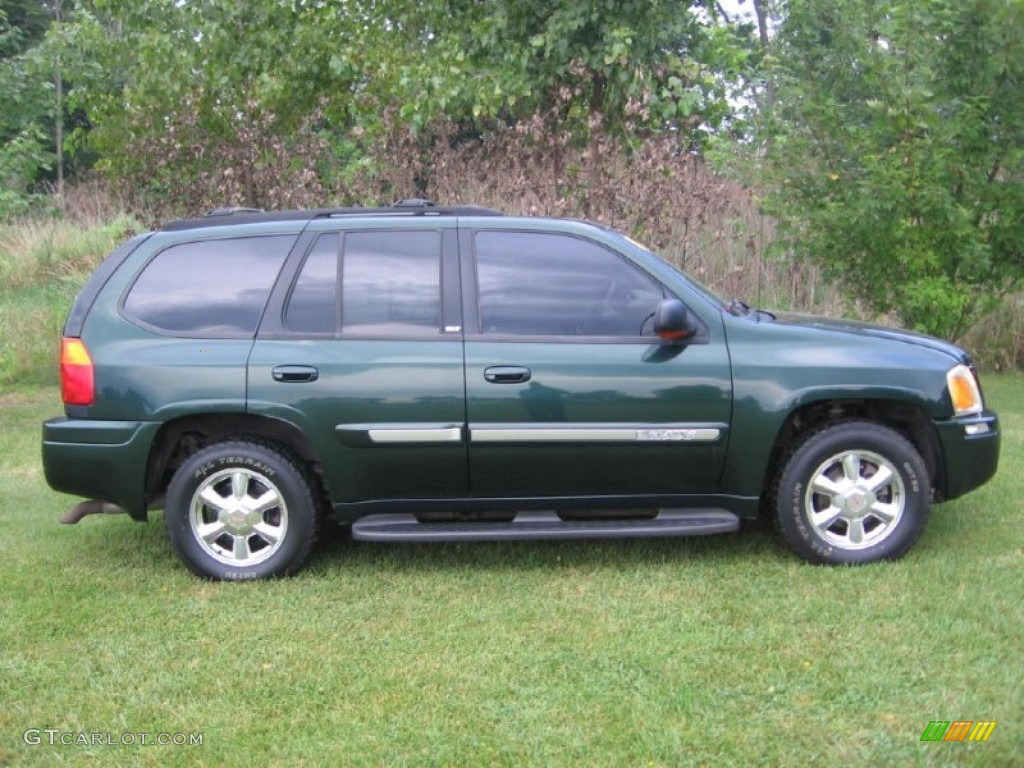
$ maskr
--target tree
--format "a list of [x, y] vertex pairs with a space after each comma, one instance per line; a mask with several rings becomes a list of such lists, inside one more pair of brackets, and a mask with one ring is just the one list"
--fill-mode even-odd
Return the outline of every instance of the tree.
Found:
[[110, 177], [126, 182], [133, 192], [194, 210], [223, 203], [274, 205], [302, 202], [288, 192], [309, 181], [318, 192], [319, 137], [310, 129], [314, 121], [337, 136], [349, 128], [359, 100], [357, 91], [369, 78], [357, 51], [391, 50], [376, 35], [372, 20], [360, 3], [311, 3], [270, 0], [180, 3], [173, 0], [157, 0], [142, 4], [113, 0], [97, 0], [89, 4], [92, 17], [104, 34], [95, 36], [93, 54], [106, 65], [107, 83], [90, 89], [86, 98], [90, 118], [96, 127], [91, 140], [102, 156], [101, 167]]
[[49, 20], [42, 6], [35, 2], [4, 0], [0, 4], [0, 93], [5, 107], [0, 112], [0, 217], [21, 211], [27, 203], [27, 193], [39, 173], [48, 163], [48, 154], [42, 147], [44, 135], [41, 125], [46, 113], [45, 99], [40, 98], [41, 84], [32, 67], [32, 57], [26, 54], [45, 34]]
[[[105, 35], [96, 37], [95, 55], [110, 75], [107, 87], [79, 88], [96, 128], [91, 139], [103, 155], [103, 168], [114, 177], [184, 203], [190, 189], [214, 189], [219, 201], [263, 205], [287, 202], [255, 178], [275, 175], [292, 183], [308, 183], [319, 193], [366, 169], [399, 132], [403, 151], [426, 152], [454, 124], [468, 137], [544, 115], [546, 130], [585, 143], [594, 125], [623, 137], [633, 130], [669, 132], [687, 145], [720, 121], [727, 109], [721, 73], [736, 65], [733, 38], [720, 35], [720, 24], [694, 4], [665, 0], [561, 0], [540, 4], [518, 0], [486, 4], [468, 0], [247, 0], [130, 3], [123, 0], [91, 0], [86, 7]], [[298, 178], [285, 160], [294, 153], [315, 176]], [[332, 158], [321, 151], [326, 140]]]
[[0, 215], [23, 212], [32, 200], [30, 193], [45, 181], [54, 182], [58, 203], [62, 198], [66, 168], [75, 158], [66, 156], [67, 134], [78, 118], [73, 87], [77, 78], [87, 79], [93, 63], [83, 53], [81, 35], [82, 25], [69, 0], [46, 0], [42, 2], [9, 1], [0, 3], [0, 91], [6, 108], [0, 114], [0, 174], [4, 186]]
[[36, 0], [0, 0], [0, 58], [6, 58], [19, 54], [39, 41], [45, 33], [49, 25], [49, 18], [43, 5]]
[[769, 189], [766, 206], [788, 226], [788, 244], [802, 256], [822, 264], [849, 294], [876, 312], [896, 315], [903, 323], [940, 336], [957, 339], [997, 299], [1019, 286], [1024, 275], [1024, 253], [1020, 237], [1024, 216], [1024, 6], [1012, 0], [904, 0], [882, 4], [869, 0], [791, 0], [774, 41], [776, 97], [762, 137], [767, 148], [763, 161]]
[[526, 2], [479, 3], [468, 0], [433, 2], [433, 12], [419, 22], [425, 42], [423, 55], [401, 69], [413, 99], [406, 102], [405, 117], [415, 121], [430, 117], [430, 104], [451, 116], [493, 117], [529, 114], [566, 102], [557, 92], [563, 88], [578, 94], [570, 103], [571, 116], [584, 122], [589, 115], [599, 115], [606, 125], [616, 130], [642, 116], [646, 125], [692, 133], [700, 126], [708, 127], [721, 120], [725, 104], [721, 65], [732, 66], [724, 42], [715, 38], [716, 24], [701, 9], [702, 3], [681, 3], [676, 0], [555, 0], [546, 3]]

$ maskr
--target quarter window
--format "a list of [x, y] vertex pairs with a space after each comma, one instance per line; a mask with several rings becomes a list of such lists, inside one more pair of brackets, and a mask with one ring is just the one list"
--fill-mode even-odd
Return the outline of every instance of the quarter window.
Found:
[[614, 252], [587, 240], [558, 234], [496, 231], [476, 233], [475, 244], [481, 329], [484, 334], [508, 334], [534, 336], [606, 336], [637, 337], [654, 333], [650, 319], [665, 292], [658, 283]]
[[210, 240], [173, 245], [158, 253], [139, 274], [124, 301], [124, 313], [145, 324], [166, 332], [209, 337], [229, 337], [250, 336], [255, 333], [269, 293], [295, 238], [289, 235]]

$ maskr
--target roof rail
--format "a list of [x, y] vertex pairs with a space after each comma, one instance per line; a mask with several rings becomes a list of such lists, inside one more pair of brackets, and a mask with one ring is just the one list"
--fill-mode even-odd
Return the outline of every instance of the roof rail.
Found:
[[374, 216], [402, 215], [409, 216], [451, 216], [455, 215], [474, 216], [503, 216], [502, 212], [478, 206], [439, 206], [429, 201], [420, 199], [411, 199], [396, 202], [392, 206], [375, 208], [350, 208], [328, 209], [315, 212], [317, 217]]
[[202, 215], [205, 217], [228, 216], [239, 214], [252, 214], [265, 213], [264, 209], [240, 206], [229, 206], [227, 207], [220, 207], [209, 211]]
[[409, 198], [394, 202], [392, 207], [397, 208], [413, 208], [436, 207], [436, 204], [429, 200], [422, 198]]
[[391, 206], [381, 207], [361, 207], [271, 211], [242, 207], [228, 207], [215, 209], [198, 218], [170, 221], [161, 228], [165, 231], [173, 231], [226, 225], [232, 216], [243, 216], [246, 224], [279, 221], [309, 221], [322, 218], [412, 216], [503, 216], [500, 211], [474, 206], [438, 206], [426, 200], [416, 198], [397, 202]]

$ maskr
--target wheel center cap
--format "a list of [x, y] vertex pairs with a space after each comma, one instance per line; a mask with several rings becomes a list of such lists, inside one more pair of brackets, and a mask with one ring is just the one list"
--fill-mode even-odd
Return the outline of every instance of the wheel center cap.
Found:
[[224, 516], [223, 522], [233, 533], [241, 533], [249, 530], [251, 526], [248, 511], [238, 508], [230, 511]]
[[870, 494], [858, 490], [854, 490], [847, 495], [845, 501], [845, 505], [848, 512], [855, 515], [862, 515], [872, 502]]

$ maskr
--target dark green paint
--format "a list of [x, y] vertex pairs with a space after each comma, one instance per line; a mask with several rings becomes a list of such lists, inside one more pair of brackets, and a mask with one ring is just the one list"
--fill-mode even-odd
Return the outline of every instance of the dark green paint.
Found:
[[[588, 344], [493, 342], [466, 340], [466, 384], [469, 428], [481, 423], [535, 424], [539, 427], [566, 424], [660, 424], [690, 422], [729, 425], [731, 407], [731, 388], [727, 350], [723, 343], [673, 347], [646, 343]], [[473, 492], [479, 495], [499, 497], [522, 495], [527, 487], [532, 495], [549, 496], [706, 493], [715, 491], [726, 454], [727, 429], [719, 440], [707, 443], [558, 443], [513, 445], [472, 444], [469, 451]], [[484, 381], [484, 368], [504, 364], [524, 366], [533, 372], [530, 381], [520, 384], [495, 384]]]
[[[851, 400], [877, 403], [922, 415], [939, 467], [940, 495], [952, 499], [985, 482], [996, 470], [1000, 445], [995, 414], [954, 419], [945, 379], [948, 369], [968, 359], [960, 349], [936, 340], [891, 330], [819, 319], [738, 317], [658, 258], [612, 232], [580, 222], [493, 217], [393, 216], [226, 222], [157, 232], [138, 242], [119, 268], [86, 289], [74, 312], [96, 367], [97, 402], [44, 425], [43, 456], [47, 479], [57, 490], [112, 501], [142, 519], [147, 505], [159, 501], [160, 487], [145, 487], [147, 467], [159, 458], [153, 439], [181, 419], [229, 417], [259, 433], [264, 419], [292, 427], [303, 443], [292, 448], [317, 460], [336, 512], [346, 519], [381, 510], [654, 505], [721, 506], [744, 516], [754, 515], [785, 425], [798, 413], [817, 404]], [[474, 228], [558, 232], [586, 238], [616, 251], [655, 277], [699, 318], [703, 329], [696, 343], [676, 344], [654, 340], [496, 339], [475, 333], [470, 231]], [[290, 283], [315, 232], [409, 228], [442, 230], [445, 324], [460, 327], [428, 339], [361, 339], [289, 336], [279, 317]], [[118, 308], [134, 277], [155, 253], [175, 242], [254, 234], [294, 234], [296, 244], [271, 295], [257, 338], [192, 339], [167, 336], [128, 322]], [[600, 441], [481, 443], [469, 440], [475, 425], [513, 425], [543, 428], [681, 424], [715, 426], [721, 434], [711, 441], [642, 442]], [[369, 438], [372, 426], [462, 428], [458, 441], [382, 444]], [[506, 384], [487, 383], [482, 372], [493, 365], [529, 368], [530, 381]], [[319, 372], [315, 382], [276, 382], [271, 371], [277, 366], [311, 366]], [[987, 423], [988, 434], [967, 437], [967, 423]]]
[[[461, 443], [438, 445], [349, 445], [336, 430], [337, 425], [432, 422], [465, 423], [464, 384], [461, 341], [391, 341], [349, 340], [289, 341], [259, 339], [254, 346], [249, 367], [249, 412], [293, 422], [307, 435], [321, 461], [334, 502], [350, 502], [392, 497], [443, 498], [466, 495], [468, 488], [465, 445]], [[290, 363], [315, 366], [321, 374], [315, 382], [283, 383], [272, 379], [272, 367]]]

